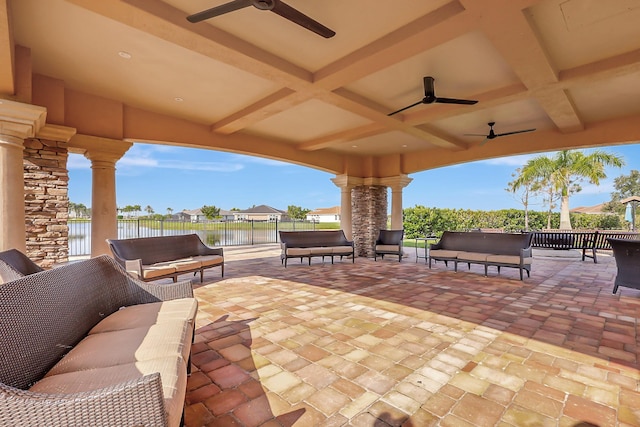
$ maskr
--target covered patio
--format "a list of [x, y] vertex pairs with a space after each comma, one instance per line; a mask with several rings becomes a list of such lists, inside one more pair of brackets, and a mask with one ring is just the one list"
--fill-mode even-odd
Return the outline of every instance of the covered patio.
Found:
[[581, 262], [579, 257], [548, 256], [543, 252], [535, 255], [532, 276], [521, 283], [515, 270], [492, 271], [485, 278], [479, 266], [456, 273], [439, 262], [431, 270], [409, 250], [403, 263], [358, 258], [356, 262], [298, 264], [293, 261], [287, 270], [281, 267], [277, 245], [226, 250], [228, 274], [223, 280], [211, 273], [194, 291], [200, 302], [193, 353], [194, 372], [188, 381], [186, 426], [243, 426], [432, 426], [635, 426], [640, 424], [640, 403], [637, 324], [640, 307], [640, 290], [622, 289], [617, 296], [611, 294], [616, 269], [613, 258], [604, 252], [599, 263]]

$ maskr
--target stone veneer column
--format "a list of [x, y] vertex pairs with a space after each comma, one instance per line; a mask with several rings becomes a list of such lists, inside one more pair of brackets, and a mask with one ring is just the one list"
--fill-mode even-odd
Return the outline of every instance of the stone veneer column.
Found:
[[58, 263], [68, 262], [68, 171], [66, 167], [68, 155], [66, 144], [75, 133], [75, 129], [61, 126], [47, 125], [38, 132], [37, 137], [24, 140], [24, 190], [26, 233], [26, 254], [35, 262], [44, 268], [49, 268]]
[[91, 257], [106, 254], [111, 255], [106, 239], [117, 239], [117, 214], [115, 172], [115, 164], [133, 144], [128, 142], [84, 135], [76, 135], [70, 141], [70, 151], [82, 152], [91, 162], [92, 171], [91, 238]]
[[0, 251], [14, 248], [26, 253], [26, 239], [23, 160], [24, 139], [35, 136], [39, 129], [44, 125], [46, 114], [46, 108], [0, 99]]
[[379, 229], [386, 229], [387, 219], [387, 187], [380, 185], [361, 185], [353, 189], [352, 196], [353, 238], [357, 256], [373, 257], [374, 253], [374, 245], [379, 233]]

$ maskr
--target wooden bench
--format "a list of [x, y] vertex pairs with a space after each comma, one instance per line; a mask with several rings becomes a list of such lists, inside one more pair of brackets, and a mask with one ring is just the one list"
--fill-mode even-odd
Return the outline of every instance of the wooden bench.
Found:
[[485, 277], [489, 266], [496, 266], [499, 273], [501, 267], [519, 268], [520, 280], [523, 280], [523, 271], [527, 271], [527, 276], [530, 276], [532, 257], [531, 241], [532, 237], [531, 233], [497, 233], [459, 232], [445, 231], [438, 243], [430, 245], [428, 258], [429, 268], [431, 268], [431, 260], [444, 261], [446, 266], [449, 261], [454, 262], [454, 270], [457, 271], [457, 263], [467, 263], [470, 269], [471, 263], [484, 265]]
[[627, 239], [636, 239], [640, 238], [640, 233], [617, 231], [603, 231], [599, 230], [593, 231], [560, 231], [537, 231], [533, 233], [532, 247], [564, 250], [577, 249], [582, 251], [582, 262], [587, 258], [592, 258], [597, 264], [597, 250], [612, 250], [607, 238]]
[[281, 244], [281, 262], [286, 267], [288, 258], [300, 258], [302, 263], [303, 258], [308, 258], [311, 266], [311, 257], [322, 257], [324, 262], [324, 257], [330, 257], [333, 265], [335, 255], [340, 257], [341, 260], [344, 256], [351, 256], [354, 263], [355, 258], [355, 254], [353, 241], [349, 241], [342, 230], [321, 230], [319, 231], [280, 231], [279, 233]]

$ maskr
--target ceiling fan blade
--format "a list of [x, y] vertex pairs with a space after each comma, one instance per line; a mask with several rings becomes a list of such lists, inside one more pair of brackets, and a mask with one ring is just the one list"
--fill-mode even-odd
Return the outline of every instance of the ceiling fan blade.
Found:
[[279, 0], [274, 0], [274, 6], [271, 11], [286, 19], [299, 25], [325, 38], [330, 38], [334, 36], [335, 32], [304, 14]]
[[496, 137], [499, 137], [511, 135], [520, 133], [531, 132], [537, 130], [534, 128], [532, 129], [520, 130], [516, 131], [498, 134], [496, 134]]
[[436, 104], [437, 103], [456, 104], [470, 105], [474, 105], [479, 101], [475, 100], [465, 100], [461, 99], [445, 98], [441, 98], [439, 97], [435, 99]]
[[481, 146], [482, 146], [488, 142], [491, 139], [487, 137], [478, 145]]
[[251, 0], [235, 0], [228, 3], [215, 7], [187, 16], [187, 20], [192, 23], [196, 23], [240, 9], [253, 5], [252, 4]]
[[411, 108], [423, 103], [423, 101], [422, 100], [415, 103], [405, 107], [393, 112], [388, 114], [388, 116], [390, 116], [394, 115], [403, 111]]

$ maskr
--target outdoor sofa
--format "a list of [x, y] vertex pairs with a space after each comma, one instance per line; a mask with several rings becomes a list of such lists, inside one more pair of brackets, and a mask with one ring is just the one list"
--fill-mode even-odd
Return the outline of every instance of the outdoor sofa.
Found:
[[23, 253], [15, 249], [10, 249], [5, 251], [0, 252], [0, 279], [0, 284], [12, 280], [34, 273], [43, 271], [43, 269], [35, 263]]
[[532, 247], [537, 248], [555, 249], [562, 250], [577, 249], [582, 251], [582, 262], [587, 258], [592, 258], [595, 264], [597, 261], [597, 250], [612, 250], [611, 245], [609, 243], [609, 238], [622, 239], [640, 239], [640, 233], [623, 231], [607, 230], [584, 231], [562, 230], [544, 230], [533, 232]]
[[286, 267], [288, 258], [300, 258], [302, 263], [303, 258], [308, 258], [311, 266], [311, 257], [322, 257], [324, 262], [324, 257], [330, 257], [333, 265], [335, 256], [340, 256], [340, 260], [345, 256], [351, 256], [353, 263], [355, 258], [354, 246], [353, 241], [349, 241], [342, 230], [321, 230], [319, 231], [280, 231], [279, 233], [281, 244], [281, 262]]
[[446, 266], [449, 261], [454, 262], [454, 271], [457, 271], [458, 263], [467, 263], [470, 269], [470, 264], [479, 264], [484, 266], [485, 277], [487, 275], [489, 266], [496, 266], [499, 274], [501, 267], [519, 268], [520, 280], [523, 280], [523, 271], [527, 271], [527, 277], [530, 276], [532, 262], [531, 233], [495, 233], [473, 232], [461, 232], [445, 231], [437, 244], [430, 244], [428, 259], [429, 269], [432, 265], [432, 261], [444, 261]]
[[182, 424], [189, 362], [197, 308], [190, 281], [167, 284], [150, 284], [132, 278], [110, 256], [102, 256], [31, 274], [0, 285], [0, 384], [0, 426], [90, 426], [94, 427], [165, 426], [174, 427]]
[[203, 281], [204, 270], [210, 268], [218, 266], [221, 268], [221, 275], [224, 276], [224, 257], [222, 248], [212, 248], [205, 245], [197, 234], [124, 239], [106, 239], [114, 257], [130, 274], [144, 281], [150, 281], [165, 278], [172, 278], [175, 283], [179, 275], [190, 273], [200, 273], [200, 281]]

